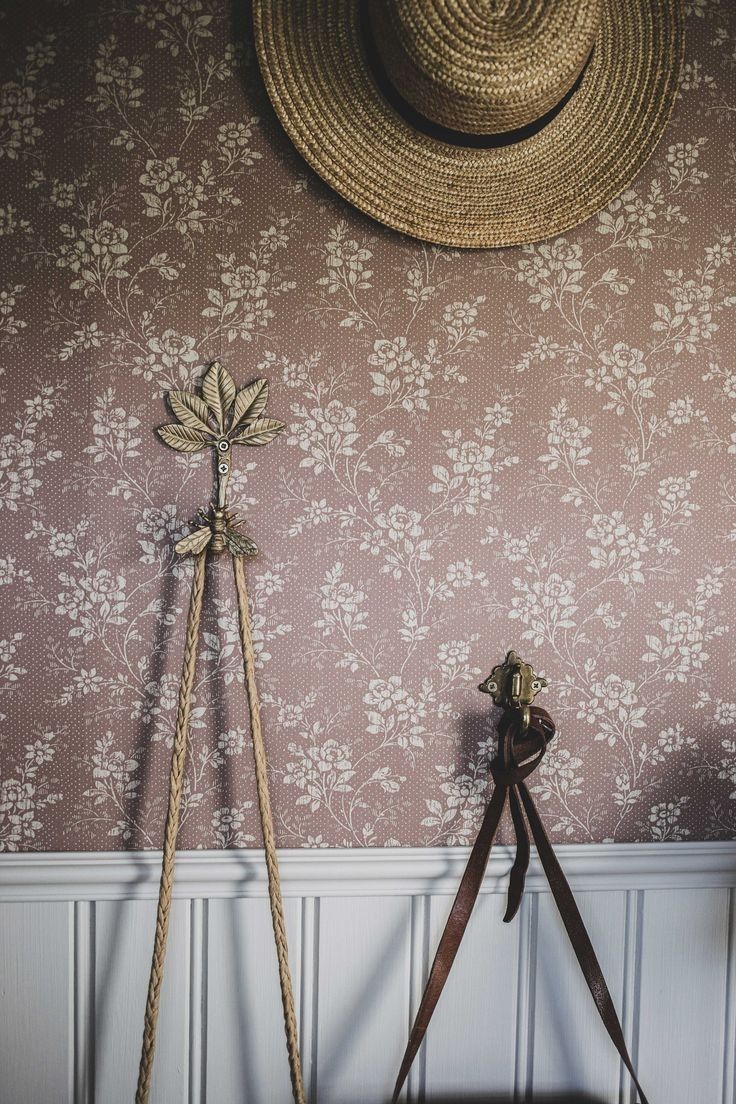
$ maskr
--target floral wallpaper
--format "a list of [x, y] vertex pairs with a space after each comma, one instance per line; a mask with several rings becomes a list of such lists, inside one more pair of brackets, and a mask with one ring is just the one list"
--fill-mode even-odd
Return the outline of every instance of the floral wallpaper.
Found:
[[[472, 838], [488, 796], [494, 708], [475, 686], [513, 646], [552, 683], [542, 702], [558, 722], [558, 735], [532, 784], [554, 841], [716, 839], [736, 836], [736, 671], [732, 663], [736, 542], [736, 388], [733, 233], [736, 198], [736, 13], [727, 0], [689, 0], [688, 53], [673, 121], [640, 179], [596, 217], [558, 240], [497, 252], [457, 252], [403, 239], [345, 206], [300, 160], [276, 122], [261, 86], [245, 6], [224, 0], [13, 0], [1, 12], [0, 149], [0, 333], [2, 341], [0, 720], [0, 850], [109, 849], [160, 845], [191, 565], [171, 553], [214, 486], [211, 457], [167, 451], [154, 431], [167, 420], [166, 390], [193, 388], [218, 357], [241, 387], [261, 375], [270, 381], [269, 413], [288, 427], [269, 448], [236, 454], [231, 499], [261, 551], [248, 565], [275, 813], [282, 846], [460, 845]], [[231, 572], [211, 561], [180, 844], [189, 847], [259, 846]]]

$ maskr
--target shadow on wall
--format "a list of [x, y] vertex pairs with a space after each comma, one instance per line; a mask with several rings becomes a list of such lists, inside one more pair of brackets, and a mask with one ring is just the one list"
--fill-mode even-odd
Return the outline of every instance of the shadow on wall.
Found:
[[430, 1094], [425, 1097], [426, 1104], [606, 1104], [601, 1097], [594, 1097], [586, 1093], [573, 1093], [566, 1092], [553, 1094], [543, 1093], [517, 1098], [513, 1096], [496, 1094], [450, 1095], [435, 1096]]

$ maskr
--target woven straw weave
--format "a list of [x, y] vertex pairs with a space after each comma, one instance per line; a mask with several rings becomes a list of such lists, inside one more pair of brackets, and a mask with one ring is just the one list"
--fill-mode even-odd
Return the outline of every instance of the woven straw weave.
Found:
[[[683, 46], [683, 14], [680, 0], [604, 0], [592, 54], [579, 86], [553, 120], [527, 139], [497, 148], [476, 148], [438, 139], [410, 124], [381, 92], [368, 58], [359, 4], [353, 0], [253, 0], [256, 41], [262, 74], [275, 110], [296, 147], [317, 173], [343, 197], [377, 220], [415, 237], [457, 247], [497, 247], [529, 242], [560, 233], [588, 218], [624, 189], [640, 171], [663, 132], [675, 98]], [[445, 0], [451, 9], [480, 9], [480, 0]], [[428, 11], [431, 5], [414, 3]]]
[[601, 0], [559, 0], [541, 5], [537, 0], [482, 0], [454, 4], [443, 0], [373, 0], [367, 6], [374, 37], [392, 82], [402, 97], [429, 119], [456, 130], [489, 135], [530, 124], [555, 106], [575, 82], [590, 54], [601, 20]]

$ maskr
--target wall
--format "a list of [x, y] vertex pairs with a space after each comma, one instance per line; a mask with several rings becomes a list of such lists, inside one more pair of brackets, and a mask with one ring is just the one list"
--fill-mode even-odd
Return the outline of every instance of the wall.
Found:
[[[262, 552], [249, 568], [279, 840], [283, 846], [455, 845], [471, 838], [486, 796], [491, 706], [474, 687], [513, 645], [552, 681], [544, 703], [559, 723], [557, 740], [533, 782], [554, 839], [584, 842], [731, 838], [736, 829], [732, 642], [736, 433], [732, 254], [736, 17], [727, 1], [690, 0], [687, 62], [672, 124], [639, 180], [597, 217], [557, 241], [502, 252], [458, 253], [403, 240], [350, 210], [308, 171], [278, 128], [261, 88], [243, 7], [220, 0], [112, 4], [33, 1], [4, 5], [0, 216], [2, 381], [7, 434], [0, 443], [3, 566], [0, 848], [108, 850], [159, 843], [190, 568], [172, 560], [171, 545], [211, 494], [209, 460], [176, 456], [156, 439], [168, 388], [194, 386], [206, 364], [220, 356], [240, 384], [264, 374], [273, 384], [269, 412], [289, 424], [278, 443], [239, 457], [233, 496]], [[206, 647], [199, 667], [182, 845], [251, 846], [258, 836], [229, 578], [221, 565], [210, 571]]]
[[[139, 952], [152, 941], [159, 869], [156, 855], [128, 854], [13, 855], [0, 864], [0, 955], [7, 964], [0, 993], [4, 1027], [0, 1040], [0, 1104], [128, 1104], [136, 1082], [149, 958]], [[560, 854], [621, 1015], [624, 1032], [650, 1102], [736, 1104], [734, 1033], [736, 1026], [736, 843], [561, 846]], [[466, 856], [457, 849], [362, 849], [282, 852], [286, 916], [299, 1017], [301, 1051], [309, 1100], [321, 1104], [386, 1104], [429, 964]], [[495, 853], [475, 912], [408, 1087], [409, 1104], [503, 1104], [532, 1099], [539, 1104], [631, 1104], [634, 1091], [597, 1016], [538, 865], [533, 862], [522, 910], [512, 925], [502, 925], [509, 854]], [[231, 851], [217, 855], [181, 854], [158, 1032], [151, 1104], [288, 1104], [290, 1095], [263, 858], [255, 852]]]

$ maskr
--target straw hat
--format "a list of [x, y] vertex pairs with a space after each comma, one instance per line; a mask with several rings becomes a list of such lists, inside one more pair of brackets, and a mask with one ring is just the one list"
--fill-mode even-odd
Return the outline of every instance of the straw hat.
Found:
[[260, 66], [272, 104], [293, 143], [318, 174], [348, 201], [381, 222], [417, 238], [458, 247], [496, 247], [538, 240], [562, 232], [586, 219], [624, 189], [639, 172], [662, 134], [675, 98], [683, 46], [682, 0], [253, 0], [254, 24]]

